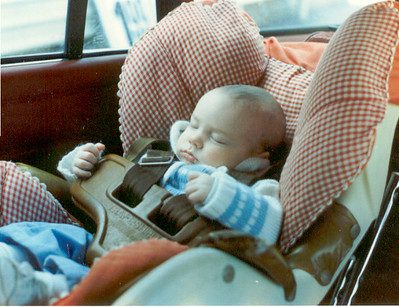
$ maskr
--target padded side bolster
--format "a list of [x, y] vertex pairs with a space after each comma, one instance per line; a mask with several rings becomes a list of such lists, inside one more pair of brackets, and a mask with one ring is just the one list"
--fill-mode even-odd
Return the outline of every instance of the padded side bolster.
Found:
[[15, 163], [21, 170], [29, 172], [33, 176], [38, 178], [40, 182], [44, 183], [47, 187], [47, 189], [55, 198], [59, 200], [61, 204], [66, 205], [71, 204], [71, 196], [69, 190], [70, 186], [67, 181], [57, 176], [30, 165], [22, 163]]

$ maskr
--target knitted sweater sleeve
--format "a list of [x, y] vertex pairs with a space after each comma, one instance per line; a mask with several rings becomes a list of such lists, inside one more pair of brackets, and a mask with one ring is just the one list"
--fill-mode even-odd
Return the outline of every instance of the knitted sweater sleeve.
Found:
[[274, 180], [260, 180], [255, 185], [250, 187], [239, 182], [230, 176], [222, 172], [214, 172], [211, 176], [215, 179], [211, 190], [203, 204], [196, 205], [196, 210], [201, 214], [205, 216], [218, 221], [222, 224], [233, 229], [241, 231], [264, 240], [267, 244], [272, 245], [276, 243], [280, 232], [283, 215], [282, 207], [278, 196], [279, 192], [278, 182]]
[[58, 164], [57, 169], [64, 177], [68, 182], [71, 182], [77, 179], [76, 175], [73, 172], [73, 161], [80, 148], [83, 145], [80, 145], [66, 155], [60, 160]]

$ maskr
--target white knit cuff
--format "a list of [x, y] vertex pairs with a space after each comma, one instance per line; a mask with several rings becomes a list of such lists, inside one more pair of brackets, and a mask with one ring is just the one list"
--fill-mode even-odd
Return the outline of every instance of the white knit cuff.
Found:
[[274, 245], [277, 241], [279, 237], [282, 225], [283, 215], [283, 211], [282, 206], [279, 201], [279, 200], [273, 197], [267, 196], [263, 196], [268, 202], [268, 207], [265, 221], [264, 226], [259, 234], [259, 238], [265, 241], [269, 245]]
[[83, 145], [80, 145], [66, 155], [60, 160], [58, 164], [57, 169], [64, 177], [68, 182], [71, 182], [77, 179], [77, 177], [73, 172], [73, 161], [80, 148]]
[[280, 192], [279, 182], [273, 179], [264, 179], [256, 182], [252, 187], [256, 192], [258, 192], [263, 195], [267, 195], [272, 197], [278, 200], [279, 202], [280, 198], [279, 196]]
[[[257, 237], [263, 240], [266, 244], [271, 245], [276, 243], [280, 234], [283, 216], [283, 210], [278, 197], [278, 190], [279, 192], [278, 182], [274, 180], [261, 180], [255, 190], [252, 186], [253, 193], [259, 193], [262, 198], [268, 202], [265, 219], [262, 228]], [[210, 192], [202, 205], [200, 204], [196, 205], [195, 208], [199, 213], [211, 219], [218, 220], [221, 215], [225, 212], [235, 196], [237, 181], [228, 175], [220, 172], [216, 172], [211, 175], [215, 180]], [[265, 195], [264, 191], [268, 191], [271, 195]], [[247, 232], [244, 226], [243, 232]]]
[[236, 191], [236, 182], [233, 178], [226, 174], [222, 172], [216, 171], [210, 175], [214, 178], [214, 182], [210, 191], [208, 195], [203, 204], [199, 204], [195, 207], [198, 212], [203, 215], [212, 219], [216, 219], [225, 212], [230, 203], [231, 203]]

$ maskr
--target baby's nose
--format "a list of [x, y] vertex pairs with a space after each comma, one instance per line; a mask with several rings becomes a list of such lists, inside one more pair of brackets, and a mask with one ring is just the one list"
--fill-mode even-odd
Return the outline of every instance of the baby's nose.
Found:
[[190, 144], [191, 144], [196, 147], [196, 148], [201, 149], [203, 145], [203, 141], [201, 135], [198, 133], [193, 135], [192, 136], [190, 139]]

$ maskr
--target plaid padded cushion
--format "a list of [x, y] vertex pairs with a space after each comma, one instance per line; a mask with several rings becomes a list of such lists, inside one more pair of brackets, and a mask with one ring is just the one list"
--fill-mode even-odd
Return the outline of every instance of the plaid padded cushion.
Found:
[[397, 44], [399, 27], [399, 15], [392, 2], [382, 2], [367, 7], [351, 15], [341, 26], [332, 38], [319, 63], [305, 97], [299, 116], [292, 148], [283, 170], [280, 182], [281, 186], [281, 194], [285, 215], [280, 245], [285, 251], [293, 244], [328, 205], [346, 189], [368, 161], [374, 141], [376, 125], [382, 121], [388, 99], [387, 94], [387, 83], [395, 48]]
[[199, 98], [211, 89], [228, 84], [248, 84], [263, 87], [271, 93], [281, 103], [287, 118], [287, 138], [292, 140], [303, 99], [313, 74], [301, 67], [266, 58], [263, 49], [263, 40], [255, 23], [230, 0], [213, 0], [214, 5], [204, 5], [198, 2], [184, 3], [145, 34], [131, 49], [122, 68], [118, 94], [120, 98], [119, 118], [122, 144], [125, 154], [134, 140], [141, 137], [167, 138], [171, 124], [180, 119], [189, 119]]
[[57, 223], [61, 223], [76, 224], [74, 220], [53, 196], [46, 190], [45, 186], [27, 172], [22, 172], [13, 162], [0, 161], [0, 227], [14, 222], [31, 221], [37, 221]]
[[120, 98], [120, 128], [122, 144], [125, 153], [133, 141], [139, 137], [167, 138], [170, 126], [177, 120], [189, 118], [199, 98], [209, 90], [223, 85], [240, 83], [254, 85], [258, 85], [263, 77], [267, 62], [263, 54], [263, 39], [259, 34], [259, 30], [253, 22], [238, 10], [232, 1], [221, 0], [211, 6], [196, 2], [184, 3], [162, 20], [152, 29], [147, 32], [131, 49], [122, 68], [118, 94]]
[[307, 70], [302, 67], [289, 64], [270, 58], [268, 64], [264, 77], [260, 85], [273, 95], [275, 99], [279, 102], [283, 109], [286, 117], [287, 127], [286, 137], [289, 141], [293, 140], [295, 130], [297, 126], [298, 118], [306, 92], [313, 77], [313, 73]]

